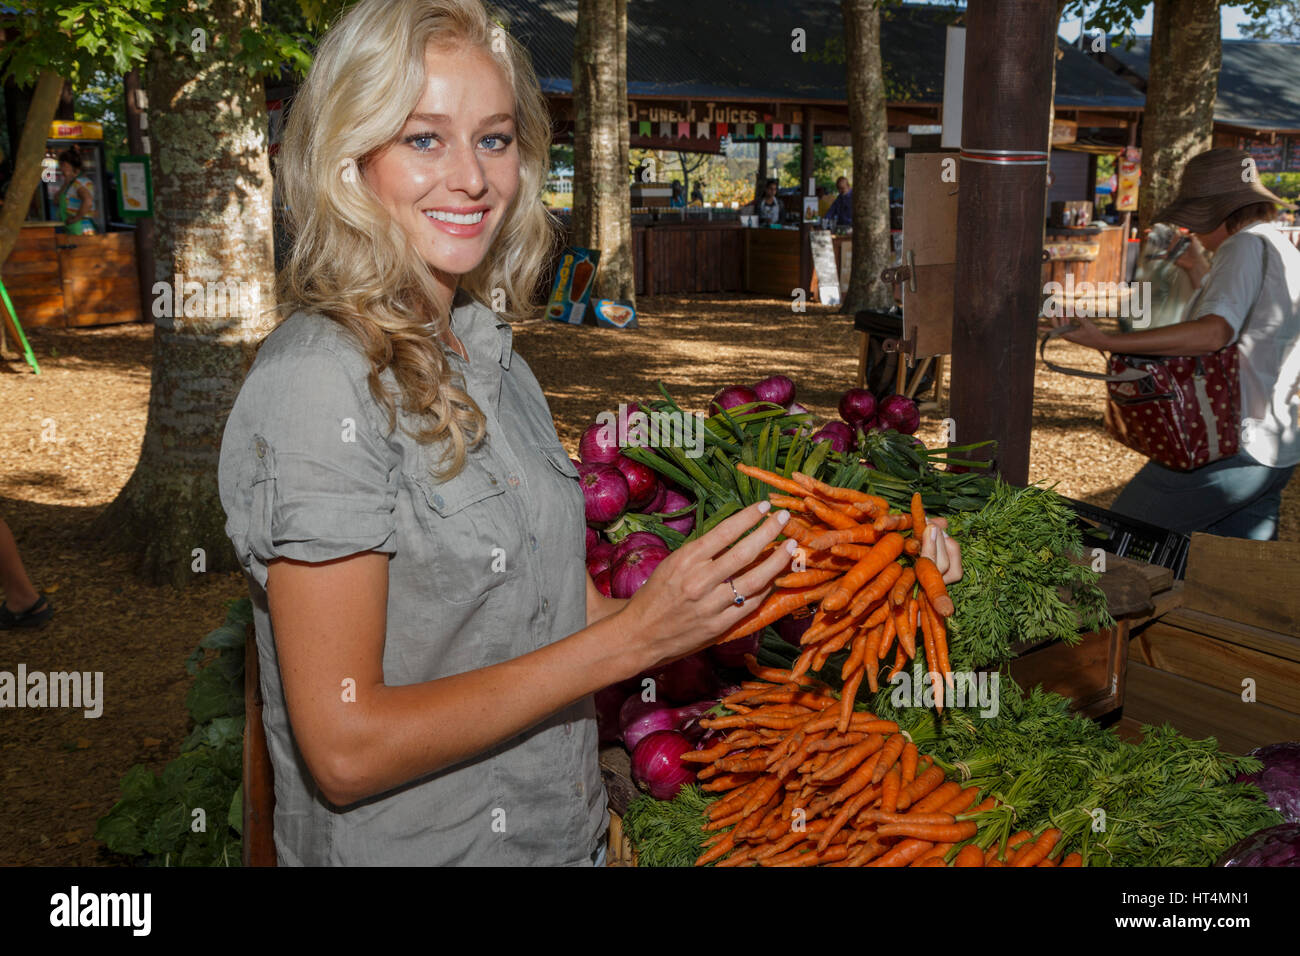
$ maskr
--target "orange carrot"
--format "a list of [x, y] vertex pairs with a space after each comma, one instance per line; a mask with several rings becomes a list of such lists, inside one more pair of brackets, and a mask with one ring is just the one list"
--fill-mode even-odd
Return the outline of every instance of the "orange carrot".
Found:
[[906, 654], [901, 644], [897, 644], [894, 663], [887, 675], [886, 682], [892, 684], [896, 675], [904, 669], [907, 659]]
[[985, 866], [984, 857], [978, 846], [971, 844], [967, 844], [958, 853], [953, 862], [953, 867], [981, 867]]
[[735, 467], [743, 474], [788, 494], [802, 498], [807, 496], [807, 492], [801, 484], [766, 470], [741, 463]]
[[935, 842], [957, 843], [975, 836], [978, 827], [972, 820], [950, 825], [932, 825], [903, 823], [897, 824], [883, 824], [876, 829], [880, 837], [896, 836]]
[[1019, 847], [1027, 841], [1031, 839], [1033, 835], [1030, 831], [1025, 830], [1015, 833], [1006, 841], [1004, 853], [1002, 855], [1003, 860], [1009, 865], [1014, 859]]
[[860, 629], [853, 639], [850, 653], [841, 670], [841, 682], [846, 681], [848, 677], [861, 667], [865, 654], [868, 632], [864, 629]]
[[834, 545], [830, 548], [831, 556], [851, 559], [855, 563], [866, 557], [870, 554], [871, 548], [869, 545], [861, 544], [840, 544]]
[[814, 478], [804, 473], [796, 471], [792, 477], [806, 492], [811, 491], [835, 501], [847, 502], [853, 504], [865, 504], [874, 505], [883, 504], [883, 509], [887, 509], [888, 505], [884, 499], [863, 492], [831, 485]]
[[721, 644], [756, 632], [791, 612], [830, 595], [843, 578], [815, 586], [774, 592], [752, 613], [738, 622], [716, 640], [714, 644]]
[[909, 597], [904, 610], [901, 626], [897, 629], [900, 643], [904, 648], [909, 658], [915, 658], [916, 646], [915, 640], [918, 624], [918, 611], [916, 599]]
[[883, 537], [871, 549], [870, 554], [861, 560], [835, 584], [835, 588], [822, 599], [822, 606], [829, 611], [839, 610], [847, 605], [855, 594], [873, 578], [897, 559], [901, 553], [903, 541], [902, 536], [892, 532]]
[[883, 734], [873, 733], [865, 740], [848, 749], [842, 754], [837, 754], [835, 760], [813, 775], [813, 782], [823, 782], [837, 779], [860, 765], [863, 761], [883, 747], [885, 740]]
[[840, 572], [833, 570], [809, 570], [811, 571], [795, 572], [781, 576], [775, 579], [774, 584], [779, 588], [797, 588], [820, 584], [832, 580], [840, 575]]
[[901, 790], [901, 769], [896, 763], [885, 775], [881, 784], [881, 810], [887, 812], [892, 812], [896, 810], [898, 796]]
[[890, 736], [882, 749], [880, 761], [872, 777], [871, 783], [879, 783], [895, 765], [902, 753], [907, 741], [902, 733]]
[[1077, 852], [1072, 852], [1064, 857], [1059, 865], [1063, 868], [1068, 867], [1082, 867], [1082, 856]]
[[902, 573], [902, 567], [896, 563], [889, 563], [875, 577], [863, 586], [851, 600], [850, 613], [859, 613], [877, 602], [884, 602], [885, 611], [882, 620], [888, 615], [888, 602], [884, 600], [887, 596], [892, 585]]
[[895, 643], [896, 629], [896, 619], [893, 613], [887, 614], [884, 626], [884, 632], [878, 646], [877, 655], [877, 659], [883, 659], [886, 655], [888, 651]]
[[724, 856], [735, 847], [736, 838], [734, 830], [710, 849], [701, 855], [695, 862], [694, 866], [704, 866]]
[[857, 692], [861, 684], [865, 671], [860, 667], [843, 686], [840, 710], [840, 717], [837, 729], [840, 733], [847, 733], [853, 714], [853, 707]]
[[[882, 734], [896, 733], [899, 729], [897, 723], [892, 721], [882, 720], [867, 712], [854, 712], [850, 722], [850, 730], [862, 732], [869, 734]], [[838, 725], [838, 715], [828, 715], [822, 714], [803, 727], [806, 732], [811, 733], [821, 730], [828, 730]]]
[[899, 797], [898, 810], [905, 810], [918, 800], [929, 794], [943, 783], [945, 776], [944, 771], [936, 765], [931, 765], [904, 788]]
[[916, 580], [914, 568], [908, 567], [902, 573], [891, 589], [890, 596], [890, 603], [896, 607], [904, 605]]
[[941, 574], [933, 561], [926, 557], [918, 557], [915, 563], [915, 571], [917, 579], [930, 601], [932, 607], [943, 617], [950, 617], [954, 612], [955, 608], [949, 596]]
[[942, 811], [956, 815], [966, 813], [979, 798], [979, 787], [969, 787], [962, 790], [949, 801], [942, 806]]
[[909, 811], [910, 815], [917, 815], [942, 812], [947, 814], [946, 805], [961, 793], [961, 785], [955, 781], [945, 781], [933, 791], [925, 796], [914, 801]]
[[1043, 832], [1032, 845], [1018, 854], [1012, 864], [1016, 867], [1028, 867], [1035, 866], [1044, 860], [1055, 846], [1061, 835], [1061, 830], [1054, 828], [1049, 828]]
[[920, 492], [914, 492], [910, 504], [910, 510], [912, 521], [912, 528], [919, 532], [924, 530], [926, 526], [926, 517]]
[[933, 842], [915, 839], [908, 839], [899, 843], [884, 855], [866, 864], [870, 867], [899, 867], [906, 866], [932, 846]]
[[810, 547], [817, 550], [828, 550], [837, 545], [854, 544], [873, 544], [878, 538], [878, 534], [871, 525], [862, 525], [856, 523], [851, 527], [833, 530], [821, 534], [811, 540]]
[[910, 530], [912, 521], [910, 515], [900, 514], [884, 515], [877, 517], [873, 523], [873, 528], [878, 532], [899, 531]]
[[908, 741], [905, 745], [899, 760], [902, 773], [901, 784], [907, 787], [916, 777], [919, 752], [914, 742]]
[[923, 638], [927, 676], [931, 682], [933, 690], [936, 711], [942, 714], [944, 685], [940, 675], [937, 660], [937, 655], [931, 623], [931, 619], [926, 612], [924, 597], [919, 603], [920, 621], [923, 634]]
[[779, 494], [769, 494], [769, 501], [773, 508], [801, 512], [807, 512], [807, 507], [802, 496], [797, 497], [789, 495]]
[[[833, 529], [840, 530], [852, 529], [860, 526], [858, 521], [838, 509], [824, 503], [810, 496], [804, 499], [809, 510], [818, 518]], [[817, 543], [823, 539], [825, 535], [820, 535], [810, 543], [810, 547], [820, 547]]]

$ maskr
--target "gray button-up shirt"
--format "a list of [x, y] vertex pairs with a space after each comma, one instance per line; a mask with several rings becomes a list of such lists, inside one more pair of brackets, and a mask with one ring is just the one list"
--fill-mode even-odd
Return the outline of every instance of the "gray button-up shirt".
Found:
[[[275, 556], [316, 563], [371, 550], [391, 555], [383, 671], [388, 686], [424, 682], [499, 663], [555, 642], [586, 626], [584, 506], [574, 467], [557, 436], [545, 397], [529, 366], [512, 350], [511, 327], [480, 303], [455, 307], [451, 325], [471, 359], [448, 352], [452, 367], [487, 417], [488, 438], [451, 481], [432, 477], [439, 449], [419, 445], [400, 427], [393, 433], [367, 386], [368, 363], [350, 336], [334, 322], [317, 315], [294, 313], [264, 343], [229, 416], [221, 451], [219, 482], [229, 535], [249, 578], [256, 627], [266, 732], [275, 778], [275, 837], [281, 865], [590, 864], [606, 823], [605, 796], [597, 761], [597, 734], [591, 697], [559, 712], [524, 733], [458, 765], [345, 809], [331, 806], [316, 788], [290, 730], [266, 596], [267, 565]], [[390, 371], [381, 380], [394, 388]]]

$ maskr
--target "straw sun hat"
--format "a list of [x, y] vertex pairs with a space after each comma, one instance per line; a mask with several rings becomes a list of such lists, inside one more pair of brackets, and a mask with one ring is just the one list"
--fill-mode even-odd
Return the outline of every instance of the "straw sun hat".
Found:
[[1185, 227], [1195, 233], [1208, 233], [1213, 231], [1233, 212], [1251, 204], [1268, 201], [1292, 210], [1293, 204], [1273, 194], [1261, 184], [1254, 159], [1245, 150], [1220, 148], [1200, 153], [1188, 162], [1183, 173], [1178, 193], [1174, 201], [1155, 216], [1156, 222], [1166, 222]]

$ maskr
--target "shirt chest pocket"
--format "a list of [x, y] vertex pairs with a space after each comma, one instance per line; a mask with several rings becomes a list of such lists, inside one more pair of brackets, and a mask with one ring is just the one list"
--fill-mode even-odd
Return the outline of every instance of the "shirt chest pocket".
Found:
[[499, 587], [519, 580], [521, 558], [521, 522], [516, 514], [518, 504], [508, 492], [507, 480], [490, 463], [479, 457], [469, 457], [461, 473], [444, 482], [425, 476], [411, 476], [417, 490], [415, 506], [422, 534], [414, 546], [431, 570], [430, 585], [442, 600], [459, 606], [485, 602]]

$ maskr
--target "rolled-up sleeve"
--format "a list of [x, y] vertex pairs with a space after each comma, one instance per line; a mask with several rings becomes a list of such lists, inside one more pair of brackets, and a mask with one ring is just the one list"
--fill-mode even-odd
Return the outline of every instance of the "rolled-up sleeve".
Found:
[[308, 562], [322, 562], [368, 551], [395, 552], [395, 509], [401, 455], [387, 440], [377, 420], [379, 411], [368, 393], [362, 356], [343, 356], [327, 348], [297, 352], [287, 350], [259, 358], [242, 387], [227, 424], [221, 450], [220, 491], [227, 518], [227, 532], [245, 569], [264, 588], [269, 561], [279, 557]]
[[1232, 342], [1236, 342], [1248, 316], [1260, 292], [1263, 281], [1265, 244], [1249, 233], [1239, 233], [1223, 243], [1215, 254], [1210, 271], [1203, 283], [1203, 293], [1194, 304], [1189, 319], [1194, 320], [1211, 314], [1223, 317], [1233, 330]]

